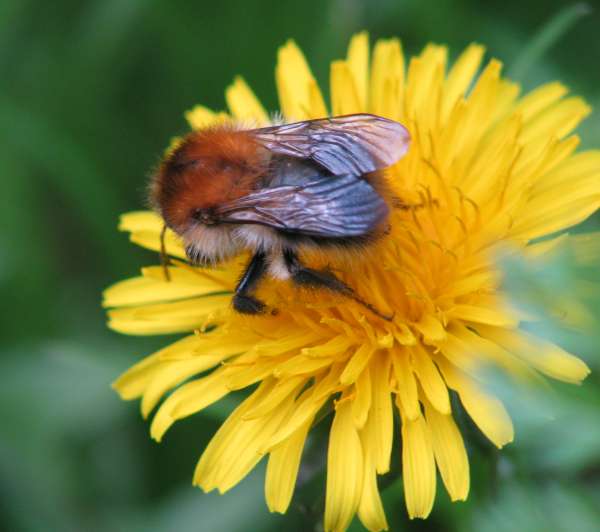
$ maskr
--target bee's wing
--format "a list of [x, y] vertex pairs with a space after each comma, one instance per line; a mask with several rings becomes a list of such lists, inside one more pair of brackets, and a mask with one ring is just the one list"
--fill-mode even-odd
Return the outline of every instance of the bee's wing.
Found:
[[405, 127], [394, 121], [370, 114], [354, 114], [342, 116], [312, 120], [252, 130], [253, 136], [269, 150], [275, 153], [292, 157], [312, 160], [321, 165], [335, 175], [352, 175], [357, 176], [390, 166], [401, 158], [407, 151], [411, 138]]
[[384, 200], [366, 181], [354, 176], [346, 175], [315, 181], [303, 186], [285, 186], [263, 189], [245, 196], [220, 207], [216, 213], [220, 221], [227, 223], [244, 223], [265, 225], [285, 232], [319, 237], [340, 238], [365, 235], [383, 222], [388, 213], [388, 208]]

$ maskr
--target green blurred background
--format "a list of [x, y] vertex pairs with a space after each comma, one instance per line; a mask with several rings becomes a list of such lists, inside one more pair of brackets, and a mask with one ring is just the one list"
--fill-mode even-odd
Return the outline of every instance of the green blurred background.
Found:
[[[223, 91], [237, 73], [243, 75], [270, 110], [277, 110], [273, 73], [277, 47], [293, 37], [305, 52], [319, 81], [327, 88], [328, 61], [343, 56], [350, 35], [366, 28], [373, 39], [398, 35], [410, 54], [431, 41], [449, 44], [452, 58], [471, 41], [481, 42], [528, 88], [557, 78], [600, 108], [600, 9], [585, 16], [539, 57], [531, 39], [568, 3], [553, 1], [296, 0], [219, 2], [148, 0], [61, 1], [5, 0], [0, 1], [0, 157], [4, 190], [0, 220], [0, 279], [2, 302], [0, 369], [0, 529], [10, 531], [226, 531], [317, 530], [324, 476], [318, 474], [302, 485], [288, 516], [269, 515], [263, 500], [261, 468], [226, 496], [204, 495], [190, 483], [198, 455], [233, 404], [225, 402], [175, 426], [161, 446], [151, 442], [136, 403], [122, 403], [108, 385], [120, 372], [170, 339], [122, 337], [107, 330], [99, 303], [102, 288], [157, 260], [155, 255], [134, 247], [115, 229], [119, 213], [143, 207], [148, 173], [173, 135], [186, 131], [182, 113], [198, 102], [217, 109], [224, 107]], [[551, 395], [513, 402], [518, 440], [500, 454], [483, 441], [466, 419], [460, 420], [467, 437], [472, 465], [472, 489], [468, 503], [451, 504], [441, 488], [430, 520], [407, 522], [400, 481], [383, 478], [386, 509], [392, 530], [600, 530], [600, 380], [595, 372], [581, 388], [556, 386]], [[575, 267], [564, 259], [542, 274], [515, 266], [515, 286], [534, 278], [551, 292], [557, 283], [568, 288]], [[563, 337], [565, 346], [581, 354], [595, 370], [599, 370], [598, 336]], [[600, 146], [600, 115], [593, 114], [580, 129], [586, 147]], [[318, 464], [325, 439], [317, 434], [310, 459]], [[570, 16], [585, 9], [581, 6], [562, 13]], [[597, 217], [586, 225], [597, 229]]]

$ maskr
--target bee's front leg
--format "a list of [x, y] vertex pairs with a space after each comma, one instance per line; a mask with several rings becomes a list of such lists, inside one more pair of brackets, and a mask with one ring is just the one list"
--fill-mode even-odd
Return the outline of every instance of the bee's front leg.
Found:
[[265, 304], [250, 294], [255, 290], [258, 283], [267, 271], [266, 254], [261, 251], [257, 251], [253, 256], [240, 279], [236, 287], [232, 303], [235, 311], [245, 314], [259, 314], [265, 311]]

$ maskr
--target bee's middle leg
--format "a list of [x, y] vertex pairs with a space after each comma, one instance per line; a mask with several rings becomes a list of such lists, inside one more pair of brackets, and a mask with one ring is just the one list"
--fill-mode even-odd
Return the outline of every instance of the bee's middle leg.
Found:
[[341, 294], [348, 295], [353, 293], [352, 289], [340, 280], [331, 272], [327, 270], [315, 270], [307, 267], [302, 264], [294, 251], [288, 249], [283, 252], [284, 261], [293, 282], [298, 285], [309, 288], [325, 288]]
[[285, 263], [291, 276], [292, 281], [297, 285], [309, 288], [324, 288], [350, 298], [369, 310], [379, 317], [389, 321], [393, 318], [386, 315], [381, 312], [371, 304], [361, 298], [347, 285], [328, 270], [315, 270], [302, 265], [297, 256], [292, 250], [284, 250], [283, 254]]
[[259, 314], [265, 312], [266, 304], [251, 295], [267, 270], [266, 256], [264, 252], [258, 251], [253, 256], [241, 277], [236, 287], [232, 303], [235, 311], [245, 314]]

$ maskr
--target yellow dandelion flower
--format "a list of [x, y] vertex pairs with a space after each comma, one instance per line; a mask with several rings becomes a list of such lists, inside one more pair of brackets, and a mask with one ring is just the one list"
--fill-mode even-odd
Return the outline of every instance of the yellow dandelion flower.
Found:
[[[490, 441], [499, 448], [513, 440], [513, 424], [502, 403], [486, 390], [478, 366], [492, 364], [514, 377], [527, 379], [539, 373], [578, 384], [590, 371], [582, 361], [555, 345], [526, 333], [519, 325], [528, 318], [511, 307], [493, 256], [507, 244], [533, 258], [545, 254], [555, 241], [535, 243], [538, 239], [579, 223], [600, 207], [600, 151], [575, 152], [580, 139], [571, 132], [591, 110], [580, 97], [567, 97], [565, 86], [551, 82], [520, 98], [518, 85], [501, 76], [502, 63], [493, 59], [481, 69], [483, 46], [471, 44], [450, 67], [445, 46], [429, 45], [407, 64], [399, 40], [379, 40], [370, 55], [367, 34], [354, 36], [345, 59], [331, 63], [331, 115], [370, 112], [404, 123], [413, 137], [409, 153], [385, 173], [396, 195], [408, 202], [425, 204], [425, 208], [392, 212], [390, 234], [373, 244], [363, 260], [351, 265], [333, 265], [342, 279], [366, 300], [394, 316], [393, 321], [382, 320], [352, 300], [326, 292], [302, 293], [280, 281], [268, 281], [259, 289], [259, 297], [280, 311], [275, 315], [241, 316], [230, 309], [231, 294], [243, 264], [237, 260], [215, 269], [188, 266], [180, 241], [168, 232], [165, 246], [173, 259], [168, 282], [159, 266], [143, 268], [141, 276], [112, 285], [104, 294], [111, 329], [135, 335], [191, 333], [128, 369], [113, 385], [123, 399], [141, 398], [142, 414], [147, 417], [168, 392], [152, 419], [151, 436], [158, 441], [175, 421], [198, 412], [232, 392], [257, 385], [219, 429], [200, 458], [192, 481], [204, 490], [224, 492], [237, 484], [263, 458], [268, 459], [264, 494], [270, 511], [286, 512], [291, 500], [305, 442], [318, 413], [328, 404], [334, 406], [327, 458], [325, 531], [345, 530], [356, 513], [369, 531], [388, 528], [377, 484], [377, 476], [389, 472], [391, 452], [399, 452], [401, 442], [394, 442], [394, 410], [400, 414], [403, 487], [409, 517], [425, 517], [430, 513], [436, 491], [436, 469], [452, 500], [465, 500], [469, 491], [469, 464], [463, 440], [454, 419], [448, 390], [454, 390], [467, 413]], [[292, 41], [280, 48], [275, 75], [283, 117], [298, 120], [327, 116], [328, 109], [303, 54]], [[185, 115], [193, 129], [230, 118], [266, 123], [269, 117], [252, 91], [240, 77], [225, 92], [230, 115], [198, 106]], [[130, 232], [133, 243], [158, 251], [162, 221], [151, 211], [123, 215], [119, 229]]]

